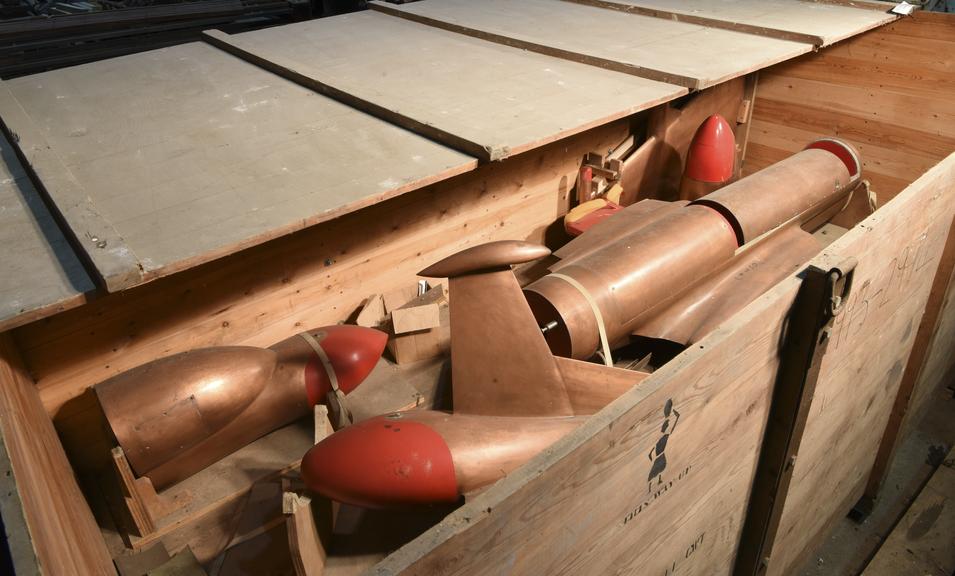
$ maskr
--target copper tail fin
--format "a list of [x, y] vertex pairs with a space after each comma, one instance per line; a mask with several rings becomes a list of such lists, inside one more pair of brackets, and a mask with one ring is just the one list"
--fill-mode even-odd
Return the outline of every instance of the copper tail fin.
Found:
[[506, 416], [573, 416], [573, 410], [561, 374], [510, 266], [547, 256], [550, 252], [546, 247], [519, 241], [497, 241], [467, 249], [440, 261], [420, 272], [421, 277], [449, 277], [453, 403], [455, 413]]

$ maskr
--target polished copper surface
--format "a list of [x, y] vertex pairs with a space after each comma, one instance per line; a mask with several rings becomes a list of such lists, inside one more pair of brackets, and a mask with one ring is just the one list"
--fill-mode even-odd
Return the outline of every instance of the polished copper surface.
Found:
[[220, 347], [186, 352], [158, 360], [125, 372], [96, 386], [95, 391], [105, 414], [133, 469], [140, 476], [185, 450], [199, 444], [245, 411], [266, 387], [276, 367], [277, 355], [271, 350], [249, 347]]
[[[553, 357], [508, 264], [529, 254], [548, 255], [547, 250], [496, 243], [456, 254], [421, 274], [448, 273], [451, 327], [453, 413], [415, 410], [381, 416], [341, 429], [310, 449], [303, 459], [303, 478], [309, 488], [338, 501], [366, 507], [391, 507], [447, 502], [492, 484], [580, 425], [590, 415], [642, 381], [646, 374]], [[721, 216], [705, 208], [695, 208], [690, 213], [711, 213], [718, 220]], [[727, 230], [726, 235], [732, 244], [734, 236]]]
[[538, 244], [512, 240], [506, 240], [487, 243], [472, 247], [454, 254], [432, 265], [418, 274], [425, 277], [439, 278], [459, 276], [465, 274], [471, 274], [494, 269], [509, 269], [509, 265], [524, 263], [550, 255], [550, 250]]
[[687, 291], [669, 306], [638, 326], [632, 334], [639, 336], [662, 339], [688, 346], [698, 341], [777, 283], [799, 271], [805, 263], [820, 251], [821, 245], [813, 236], [795, 225], [790, 225], [755, 243], [744, 247], [716, 273]]
[[[324, 370], [315, 351], [305, 339], [297, 334], [267, 349], [251, 347], [218, 347], [195, 350], [160, 359], [128, 371], [95, 386], [94, 390], [114, 435], [138, 477], [149, 477], [158, 490], [188, 477], [260, 437], [308, 414], [314, 402], [309, 399], [307, 381], [310, 371]], [[385, 341], [384, 334], [367, 328], [335, 326], [309, 332], [330, 355], [331, 364], [347, 392], [371, 370], [382, 351]], [[356, 330], [368, 331], [367, 350], [353, 350]], [[344, 338], [350, 349], [336, 352], [333, 344]]]
[[[556, 355], [584, 359], [593, 356], [600, 342], [595, 307], [599, 310], [611, 347], [623, 344], [640, 325], [662, 314], [690, 290], [705, 301], [711, 288], [701, 285], [730, 264], [738, 247], [785, 224], [804, 225], [815, 221], [840, 207], [851, 190], [861, 179], [860, 169], [851, 174], [844, 159], [829, 150], [842, 150], [837, 139], [827, 139], [827, 149], [810, 148], [677, 210], [639, 208], [639, 202], [602, 224], [618, 235], [615, 241], [610, 233], [596, 242], [586, 240], [587, 233], [569, 243], [587, 242], [586, 248], [560, 250], [565, 257], [551, 268], [552, 273], [525, 287], [525, 294], [539, 325], [547, 327], [546, 341]], [[781, 253], [780, 267], [803, 252], [806, 245], [802, 242], [793, 245], [794, 254]], [[614, 220], [643, 209], [644, 224], [637, 217], [625, 226], [614, 224]], [[760, 283], [782, 272], [773, 265], [763, 263]], [[733, 308], [734, 295], [728, 302], [718, 305]], [[716, 275], [713, 286], [725, 286]], [[560, 276], [570, 276], [580, 288]]]
[[525, 294], [540, 326], [554, 321], [558, 325], [547, 332], [546, 337], [552, 351], [557, 355], [583, 359], [593, 355], [599, 344], [598, 326], [588, 296], [600, 310], [611, 346], [617, 345], [628, 338], [636, 322], [655, 307], [664, 305], [678, 296], [679, 290], [712, 273], [733, 256], [737, 246], [734, 232], [720, 214], [706, 207], [691, 205], [674, 210], [595, 251], [560, 262], [555, 268], [560, 274], [572, 277], [586, 289], [586, 295], [563, 279], [548, 275], [526, 287]]
[[546, 448], [581, 425], [587, 417], [534, 417], [478, 416], [430, 411], [400, 413], [401, 419], [409, 419], [426, 424], [441, 435], [450, 449], [460, 493], [464, 494], [483, 487], [500, 479]]
[[455, 412], [462, 414], [493, 414], [501, 416], [545, 416], [572, 415], [572, 408], [554, 359], [515, 278], [508, 265], [548, 255], [546, 248], [522, 242], [495, 242], [464, 250], [419, 273], [428, 277], [436, 273], [452, 274], [449, 280], [451, 331], [451, 355], [453, 402]]
[[693, 204], [706, 205], [718, 210], [730, 220], [739, 236], [740, 244], [750, 241], [780, 225], [798, 219], [800, 223], [808, 221], [821, 212], [843, 202], [852, 188], [860, 182], [860, 173], [852, 177], [843, 161], [836, 155], [822, 149], [807, 149], [708, 195]]

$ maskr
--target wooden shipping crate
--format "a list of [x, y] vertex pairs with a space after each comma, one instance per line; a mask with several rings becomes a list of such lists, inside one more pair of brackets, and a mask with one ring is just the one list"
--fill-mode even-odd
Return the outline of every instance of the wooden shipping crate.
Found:
[[[955, 43], [955, 26], [947, 17], [921, 14], [761, 72], [745, 161], [748, 172], [785, 156], [819, 135], [837, 135], [859, 145], [881, 207], [870, 217], [856, 202], [842, 223], [853, 228], [807, 264], [826, 270], [856, 259], [852, 292], [836, 320], [818, 373], [787, 490], [776, 494], [772, 535], [746, 522], [754, 485], [763, 486], [759, 452], [776, 424], [770, 417], [785, 330], [801, 285], [799, 276], [780, 283], [700, 343], [677, 357], [577, 430], [380, 562], [371, 574], [718, 574], [734, 572], [757, 549], [770, 559], [758, 568], [778, 575], [790, 572], [831, 523], [846, 513], [862, 495], [878, 454], [883, 459], [911, 399], [928, 398], [951, 367], [951, 230], [955, 208], [955, 128], [949, 60], [936, 59]], [[366, 296], [412, 282], [416, 270], [463, 247], [495, 239], [552, 240], [555, 222], [566, 211], [580, 159], [588, 152], [606, 150], [622, 140], [643, 115], [611, 122], [268, 242], [125, 291], [104, 295], [81, 306], [0, 334], [0, 424], [10, 475], [17, 483], [0, 503], [18, 568], [51, 574], [115, 574], [105, 540], [76, 481], [101, 470], [110, 448], [100, 431], [90, 386], [114, 374], [170, 353], [215, 344], [268, 345], [303, 329], [348, 318]], [[668, 402], [680, 416], [668, 439], [664, 473], [649, 476]], [[204, 508], [194, 516], [219, 514]]]

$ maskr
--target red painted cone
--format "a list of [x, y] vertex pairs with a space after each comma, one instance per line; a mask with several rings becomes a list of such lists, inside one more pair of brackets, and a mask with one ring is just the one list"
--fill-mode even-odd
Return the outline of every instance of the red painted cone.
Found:
[[301, 462], [302, 478], [309, 489], [337, 501], [367, 508], [384, 508], [457, 501], [459, 497], [455, 472], [450, 450], [440, 435], [425, 423], [380, 416], [340, 430], [323, 440], [308, 451]]
[[333, 371], [340, 389], [347, 394], [357, 387], [377, 365], [387, 342], [387, 334], [379, 330], [353, 325], [336, 325], [323, 328], [316, 332], [312, 333], [324, 352], [324, 359], [317, 354], [310, 359], [305, 369], [306, 390], [309, 404], [313, 406], [322, 400], [331, 389], [331, 378], [329, 372]]
[[686, 200], [695, 200], [727, 184], [733, 179], [735, 167], [736, 147], [735, 136], [731, 127], [721, 115], [715, 114], [706, 119], [697, 130], [690, 145], [680, 191], [680, 198]]

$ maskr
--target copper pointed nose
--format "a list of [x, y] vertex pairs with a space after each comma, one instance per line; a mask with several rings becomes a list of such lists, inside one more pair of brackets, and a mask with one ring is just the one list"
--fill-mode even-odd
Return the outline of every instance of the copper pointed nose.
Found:
[[367, 508], [390, 508], [424, 504], [455, 502], [460, 498], [450, 450], [442, 437], [427, 424], [403, 419], [398, 414], [373, 418], [338, 431], [310, 449], [302, 459], [302, 476], [307, 488], [337, 501]]
[[456, 253], [438, 262], [419, 272], [420, 276], [436, 278], [452, 277], [503, 268], [516, 264], [532, 261], [549, 255], [552, 251], [541, 245], [522, 241], [510, 240], [504, 240], [487, 243], [472, 247]]
[[733, 177], [736, 150], [735, 137], [731, 127], [721, 115], [715, 114], [706, 119], [697, 130], [690, 144], [684, 173], [686, 177], [703, 182], [716, 183], [726, 182]]

